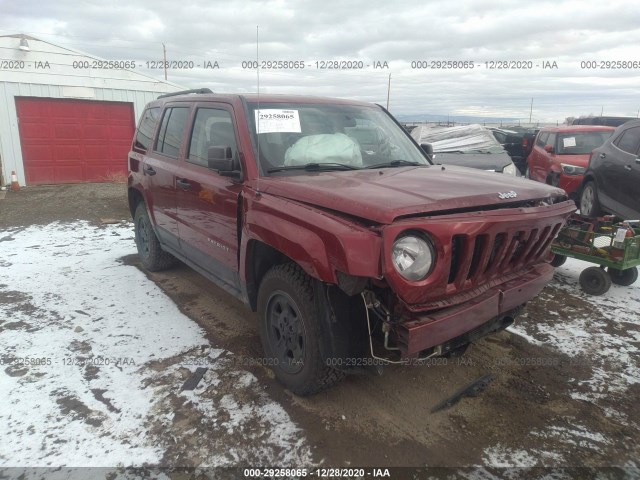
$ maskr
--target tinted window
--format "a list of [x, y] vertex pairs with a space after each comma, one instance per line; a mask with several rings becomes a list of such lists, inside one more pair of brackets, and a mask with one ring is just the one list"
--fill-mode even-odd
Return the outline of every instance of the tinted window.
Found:
[[499, 132], [494, 131], [493, 134], [497, 141], [501, 143], [505, 143], [507, 139], [507, 137], [505, 133]]
[[208, 152], [208, 147], [217, 146], [231, 147], [232, 153], [235, 158], [237, 154], [237, 146], [230, 113], [225, 110], [205, 108], [198, 108], [190, 139], [189, 150], [187, 161], [203, 166], [207, 166]]
[[156, 150], [168, 156], [177, 158], [179, 153], [182, 136], [184, 128], [189, 112], [189, 108], [185, 107], [174, 107], [166, 110], [164, 114], [158, 137], [156, 144]]
[[622, 133], [622, 134], [614, 143], [617, 147], [626, 152], [634, 154], [638, 148], [638, 144], [640, 140], [640, 127], [633, 127], [635, 128], [630, 128]]
[[146, 152], [149, 148], [160, 116], [160, 110], [159, 106], [154, 108], [151, 108], [144, 111], [137, 130], [133, 148]]

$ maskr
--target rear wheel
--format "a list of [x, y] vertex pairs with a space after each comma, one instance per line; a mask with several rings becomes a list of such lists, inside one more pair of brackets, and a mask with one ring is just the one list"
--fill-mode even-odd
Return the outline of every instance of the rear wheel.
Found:
[[267, 360], [267, 364], [272, 367], [278, 380], [292, 392], [301, 396], [313, 395], [331, 386], [342, 377], [343, 373], [326, 365], [320, 351], [321, 332], [314, 303], [314, 292], [310, 277], [303, 272], [301, 268], [294, 264], [284, 264], [273, 267], [266, 273], [260, 285], [258, 296], [258, 312], [260, 324], [260, 336]]
[[172, 255], [162, 250], [161, 246], [155, 234], [144, 203], [140, 202], [137, 207], [134, 215], [135, 241], [141, 262], [145, 269], [151, 271], [158, 271], [170, 268], [175, 264], [176, 260]]
[[591, 181], [584, 186], [580, 199], [580, 213], [585, 216], [592, 218], [598, 217], [602, 214], [597, 194], [595, 182]]
[[638, 275], [638, 270], [635, 266], [624, 270], [620, 270], [611, 268], [608, 268], [608, 273], [611, 278], [612, 282], [618, 285], [625, 286], [629, 286], [636, 282]]
[[587, 293], [593, 295], [602, 295], [607, 292], [610, 288], [612, 281], [610, 276], [603, 268], [594, 266], [586, 268], [580, 275], [579, 280], [581, 288]]

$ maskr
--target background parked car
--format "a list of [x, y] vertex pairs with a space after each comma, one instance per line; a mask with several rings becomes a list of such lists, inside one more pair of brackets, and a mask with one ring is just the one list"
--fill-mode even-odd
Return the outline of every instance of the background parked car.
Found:
[[633, 117], [626, 117], [604, 116], [597, 116], [592, 117], [585, 117], [577, 118], [572, 121], [572, 125], [596, 125], [617, 127], [627, 122], [636, 119]]
[[513, 162], [519, 170], [523, 176], [526, 170], [526, 160], [532, 149], [535, 137], [540, 128], [530, 128], [518, 126], [509, 126], [502, 128], [489, 128], [496, 139], [509, 154]]
[[594, 150], [590, 158], [589, 164], [583, 180], [580, 201], [581, 213], [592, 217], [598, 216], [604, 212], [611, 213], [627, 220], [640, 219], [640, 119], [625, 123], [616, 129], [612, 136], [599, 147]]
[[519, 172], [508, 153], [500, 144], [493, 135], [490, 130], [477, 124], [449, 127], [421, 125], [412, 130], [411, 135], [419, 144], [432, 144], [434, 154], [433, 161], [439, 164], [463, 166], [513, 175], [519, 175]]
[[615, 129], [611, 127], [599, 126], [561, 126], [542, 128], [538, 134], [532, 151], [527, 160], [527, 170], [525, 176], [534, 180], [562, 188], [575, 199], [581, 184], [592, 150], [602, 145]]

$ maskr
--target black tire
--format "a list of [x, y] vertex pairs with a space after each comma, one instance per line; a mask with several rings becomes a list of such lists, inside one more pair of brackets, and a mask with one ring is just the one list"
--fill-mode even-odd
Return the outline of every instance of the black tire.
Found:
[[553, 254], [555, 255], [550, 263], [553, 267], [557, 268], [561, 266], [566, 262], [567, 258], [566, 256], [557, 254]]
[[314, 305], [314, 294], [311, 278], [297, 265], [289, 263], [275, 266], [266, 273], [261, 282], [258, 294], [257, 307], [260, 325], [260, 335], [267, 362], [272, 367], [278, 380], [293, 393], [300, 396], [312, 395], [330, 387], [344, 376], [343, 372], [328, 367], [323, 360], [320, 349], [321, 332]]
[[618, 285], [625, 286], [629, 286], [636, 282], [638, 278], [638, 270], [635, 266], [627, 269], [623, 270], [608, 268], [608, 272], [612, 282]]
[[597, 188], [595, 182], [591, 181], [584, 185], [580, 197], [580, 213], [585, 216], [591, 218], [595, 218], [601, 216], [602, 212], [597, 193]]
[[581, 288], [587, 293], [591, 295], [602, 295], [610, 289], [612, 281], [608, 273], [602, 268], [594, 266], [586, 268], [580, 275], [579, 280]]
[[159, 271], [167, 269], [175, 265], [176, 259], [170, 254], [162, 250], [161, 246], [156, 236], [147, 212], [145, 202], [140, 202], [135, 210], [134, 219], [135, 241], [137, 248], [139, 257], [144, 268], [149, 271]]

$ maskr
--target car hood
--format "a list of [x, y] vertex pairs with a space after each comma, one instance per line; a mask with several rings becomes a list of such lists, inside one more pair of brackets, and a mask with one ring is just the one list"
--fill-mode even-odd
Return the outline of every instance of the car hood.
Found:
[[434, 162], [441, 164], [462, 166], [485, 170], [492, 170], [501, 172], [505, 167], [513, 163], [510, 156], [506, 152], [498, 153], [450, 153], [444, 152], [435, 154]]
[[[462, 167], [433, 165], [426, 167], [410, 167], [349, 171], [319, 172], [261, 178], [259, 188], [263, 194], [271, 194], [382, 224], [391, 224], [396, 217], [417, 214], [430, 214], [444, 211], [484, 207], [522, 201], [543, 199], [553, 195], [565, 195], [563, 190], [530, 180]], [[499, 193], [515, 192], [517, 197], [509, 196], [504, 199], [499, 198]]]

